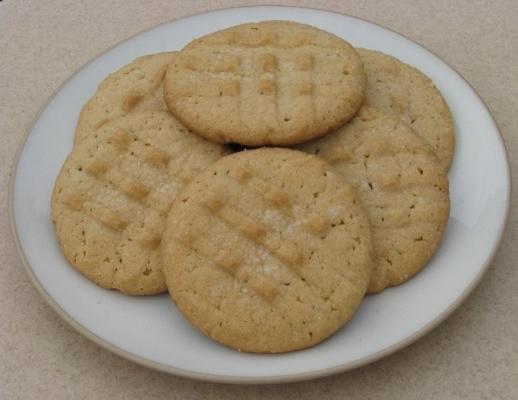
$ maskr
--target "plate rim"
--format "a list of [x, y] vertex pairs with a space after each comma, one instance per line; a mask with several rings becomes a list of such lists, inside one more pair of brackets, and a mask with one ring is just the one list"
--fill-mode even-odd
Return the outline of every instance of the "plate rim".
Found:
[[[127, 360], [152, 369], [181, 377], [209, 382], [239, 384], [266, 384], [303, 381], [341, 373], [367, 365], [407, 347], [431, 331], [451, 315], [462, 304], [478, 285], [488, 270], [501, 244], [509, 219], [512, 188], [511, 169], [508, 149], [497, 122], [487, 104], [468, 80], [452, 66], [442, 58], [422, 44], [407, 36], [383, 25], [366, 19], [337, 11], [315, 7], [304, 7], [266, 3], [259, 5], [249, 5], [221, 8], [189, 14], [148, 27], [110, 46], [96, 55], [80, 66], [59, 85], [40, 107], [18, 142], [9, 172], [7, 209], [11, 236], [15, 246], [17, 256], [30, 280], [47, 303], [59, 316], [79, 333], [97, 345]], [[388, 347], [356, 361], [344, 363], [333, 367], [323, 368], [307, 372], [254, 377], [250, 376], [234, 376], [205, 373], [174, 367], [133, 354], [98, 336], [73, 318], [56, 302], [37, 278], [24, 253], [18, 234], [14, 212], [14, 188], [21, 154], [29, 137], [42, 113], [61, 90], [81, 71], [100, 57], [120, 45], [145, 32], [176, 21], [195, 16], [230, 10], [257, 8], [262, 7], [281, 8], [289, 8], [330, 13], [355, 19], [385, 29], [410, 41], [428, 52], [444, 63], [449, 68], [465, 83], [478, 98], [488, 114], [490, 121], [497, 133], [496, 137], [504, 153], [507, 190], [505, 196], [505, 211], [497, 235], [497, 239], [487, 258], [482, 262], [482, 267], [471, 283], [465, 287], [459, 297], [437, 316], [411, 335]]]

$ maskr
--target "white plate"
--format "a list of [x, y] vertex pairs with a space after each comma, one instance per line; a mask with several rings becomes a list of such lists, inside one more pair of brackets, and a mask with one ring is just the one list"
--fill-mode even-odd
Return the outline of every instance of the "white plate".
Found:
[[[22, 259], [34, 283], [53, 308], [80, 332], [111, 351], [142, 364], [178, 375], [206, 380], [232, 382], [274, 382], [300, 380], [348, 370], [373, 361], [402, 348], [429, 331], [453, 311], [476, 285], [488, 267], [502, 234], [508, 212], [510, 188], [510, 174], [503, 142], [493, 119], [481, 100], [469, 85], [446, 64], [421, 46], [389, 30], [352, 17], [312, 9], [271, 7], [250, 7], [225, 10], [198, 15], [167, 23], [141, 33], [110, 49], [77, 72], [61, 87], [41, 112], [27, 136], [14, 170], [11, 191], [12, 225]], [[341, 36], [357, 46], [381, 50], [417, 67], [431, 77], [443, 94], [453, 113], [456, 131], [456, 150], [453, 164], [449, 174], [452, 208], [445, 237], [437, 253], [426, 268], [408, 283], [367, 298], [351, 321], [333, 337], [311, 349], [280, 355], [263, 355], [243, 354], [216, 344], [191, 327], [180, 315], [166, 295], [146, 298], [132, 298], [94, 286], [68, 265], [58, 249], [49, 214], [51, 190], [59, 169], [71, 148], [74, 129], [80, 108], [93, 93], [97, 85], [106, 75], [137, 57], [149, 53], [179, 49], [193, 38], [230, 25], [267, 19], [283, 19], [309, 23]]]

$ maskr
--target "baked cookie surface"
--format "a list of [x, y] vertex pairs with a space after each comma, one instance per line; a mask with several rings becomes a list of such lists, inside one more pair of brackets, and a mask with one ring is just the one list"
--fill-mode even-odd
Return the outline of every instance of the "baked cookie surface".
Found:
[[273, 148], [245, 151], [222, 158], [197, 177], [182, 193], [171, 209], [162, 243], [165, 276], [170, 294], [179, 309], [192, 324], [217, 341], [239, 350], [253, 352], [282, 352], [304, 348], [316, 344], [332, 334], [350, 318], [363, 298], [371, 273], [371, 242], [367, 218], [356, 202], [354, 192], [331, 167], [316, 157], [293, 150]]
[[454, 126], [450, 111], [440, 92], [425, 74], [393, 57], [376, 51], [364, 49], [357, 49], [363, 62], [368, 81], [364, 104], [373, 106], [385, 112], [397, 114], [422, 138], [433, 148], [445, 171], [449, 169], [454, 154]]
[[300, 149], [319, 156], [333, 166], [355, 189], [359, 198], [359, 203], [366, 211], [370, 221], [374, 253], [374, 267], [368, 293], [376, 293], [387, 287], [403, 283], [423, 268], [434, 253], [442, 237], [449, 215], [449, 204], [448, 182], [442, 166], [430, 146], [397, 116], [384, 113], [368, 106], [363, 106], [355, 118], [343, 128], [320, 139], [301, 146]]
[[94, 130], [111, 120], [121, 117], [131, 112], [146, 111], [168, 111], [164, 102], [162, 81], [167, 67], [173, 59], [175, 52], [165, 52], [139, 57], [132, 62], [111, 74], [100, 83], [94, 95], [85, 105], [81, 111], [76, 129], [75, 138], [76, 143], [80, 141]]
[[289, 145], [303, 142], [322, 135], [342, 125], [353, 116], [360, 106], [365, 93], [366, 79], [360, 58], [354, 49], [344, 40], [332, 34], [308, 25], [284, 21], [267, 21], [241, 25], [218, 31], [193, 41], [182, 50], [168, 68], [164, 82], [165, 101], [170, 111], [189, 128], [210, 140], [224, 143], [233, 142], [249, 146], [278, 145]]
[[166, 290], [159, 248], [165, 218], [172, 202], [177, 194], [200, 171], [224, 155], [228, 151], [221, 145], [209, 142], [191, 133], [168, 113], [147, 111], [135, 113], [111, 121], [91, 133], [75, 146], [63, 166], [56, 181], [51, 202], [53, 223], [58, 241], [65, 256], [72, 265], [89, 279], [103, 287], [134, 295], [156, 294]]

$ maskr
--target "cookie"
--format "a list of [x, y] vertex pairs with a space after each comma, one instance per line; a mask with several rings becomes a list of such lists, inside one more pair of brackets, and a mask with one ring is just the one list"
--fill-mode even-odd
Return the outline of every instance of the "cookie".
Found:
[[175, 52], [164, 52], [140, 57], [110, 75], [100, 83], [96, 92], [93, 96], [85, 105], [81, 111], [76, 129], [75, 138], [76, 144], [93, 131], [109, 121], [135, 111], [167, 111], [163, 98], [163, 91], [162, 82], [167, 67], [173, 59]]
[[354, 115], [363, 100], [366, 84], [366, 79], [360, 58], [353, 48], [344, 40], [332, 34], [308, 25], [284, 21], [268, 21], [244, 24], [219, 31], [193, 41], [181, 51], [168, 68], [164, 82], [164, 97], [169, 110], [181, 121], [197, 133], [213, 141], [225, 143], [233, 142], [248, 146], [277, 145], [289, 145], [303, 142], [322, 135], [342, 125]]
[[454, 127], [452, 117], [448, 107], [440, 92], [429, 78], [421, 72], [395, 58], [373, 50], [357, 49], [363, 62], [368, 81], [365, 99], [365, 104], [373, 106], [383, 111], [400, 115], [405, 122], [422, 138], [433, 148], [445, 171], [449, 169], [454, 154]]
[[264, 148], [234, 154], [220, 159], [189, 184], [172, 207], [167, 221], [162, 243], [163, 265], [169, 292], [180, 310], [190, 322], [216, 341], [242, 351], [255, 352], [285, 352], [314, 345], [332, 334], [353, 315], [364, 295], [371, 273], [371, 242], [367, 218], [356, 202], [354, 192], [328, 165], [316, 157], [288, 149]]
[[221, 145], [209, 142], [189, 132], [168, 113], [147, 111], [133, 113], [111, 121], [89, 134], [76, 145], [62, 167], [54, 187], [51, 204], [53, 221], [58, 241], [65, 256], [74, 267], [92, 281], [106, 289], [116, 289], [130, 295], [145, 295], [159, 293], [166, 290], [159, 247], [166, 215], [177, 193], [199, 172], [228, 151]]
[[435, 251], [442, 237], [449, 215], [449, 205], [448, 182], [441, 164], [428, 144], [397, 116], [384, 113], [365, 105], [350, 123], [337, 131], [323, 138], [301, 146], [300, 149], [319, 156], [332, 165], [356, 189], [361, 205], [365, 208], [370, 221], [374, 251], [374, 271], [368, 289], [368, 293], [376, 293], [387, 287], [401, 284], [421, 270]]

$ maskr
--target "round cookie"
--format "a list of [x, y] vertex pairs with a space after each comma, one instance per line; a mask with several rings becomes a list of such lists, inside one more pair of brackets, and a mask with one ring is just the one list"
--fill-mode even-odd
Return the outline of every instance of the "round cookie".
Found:
[[95, 94], [85, 105], [81, 111], [76, 129], [75, 138], [76, 143], [80, 141], [94, 130], [109, 121], [135, 111], [168, 111], [164, 102], [162, 82], [167, 67], [173, 59], [175, 52], [165, 52], [140, 57], [110, 75], [100, 83]]
[[213, 33], [193, 41], [181, 51], [168, 68], [164, 82], [164, 97], [169, 110], [181, 121], [197, 133], [211, 140], [224, 143], [233, 142], [248, 146], [279, 145], [289, 145], [303, 142], [322, 135], [342, 125], [352, 117], [360, 106], [364, 96], [366, 80], [361, 61], [355, 50], [344, 40], [332, 34], [308, 25], [284, 21], [267, 21], [240, 25]]
[[172, 202], [179, 191], [200, 171], [224, 155], [228, 151], [221, 145], [209, 142], [189, 132], [168, 113], [147, 111], [130, 114], [108, 122], [76, 145], [62, 167], [55, 184], [51, 202], [53, 223], [58, 241], [65, 256], [72, 265], [89, 279], [104, 288], [117, 289], [127, 294], [144, 295], [159, 293], [166, 290], [159, 247], [165, 218]]
[[316, 157], [288, 149], [264, 148], [234, 154], [220, 159], [189, 184], [172, 207], [167, 221], [162, 244], [165, 276], [169, 291], [177, 306], [190, 322], [216, 341], [242, 351], [255, 352], [285, 352], [314, 345], [331, 335], [351, 317], [362, 300], [370, 278], [372, 265], [370, 233], [367, 218], [356, 202], [352, 188], [325, 163]]
[[373, 50], [357, 49], [363, 62], [368, 82], [364, 104], [373, 106], [385, 112], [399, 114], [406, 123], [411, 126], [415, 133], [432, 146], [445, 171], [449, 169], [454, 154], [454, 130], [453, 121], [448, 106], [439, 91], [428, 77], [421, 72], [395, 58]]
[[442, 237], [449, 215], [449, 205], [448, 182], [443, 169], [431, 147], [412, 131], [410, 127], [398, 117], [364, 106], [350, 123], [339, 130], [320, 139], [301, 146], [301, 150], [318, 155], [335, 167], [356, 190], [361, 204], [366, 211], [370, 221], [374, 251], [374, 271], [368, 289], [368, 293], [376, 293], [387, 287], [397, 285], [409, 279], [421, 269], [434, 253]]

